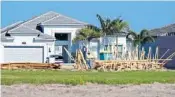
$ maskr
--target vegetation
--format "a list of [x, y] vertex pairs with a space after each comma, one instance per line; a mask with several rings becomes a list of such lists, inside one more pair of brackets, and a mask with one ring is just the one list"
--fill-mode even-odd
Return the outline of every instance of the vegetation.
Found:
[[125, 72], [127, 71], [119, 72], [96, 72], [88, 71], [84, 72], [76, 71], [62, 71], [54, 70], [56, 71], [50, 70], [38, 70], [34, 71], [26, 70], [2, 70], [1, 73], [2, 73], [1, 78], [1, 84], [5, 85], [18, 84], [24, 83], [39, 84], [52, 84], [57, 83], [66, 84], [70, 84], [74, 85], [79, 84], [93, 83], [104, 84], [133, 84], [152, 83], [156, 82], [165, 83], [175, 83], [175, 72], [173, 71], [131, 71]]
[[[98, 14], [97, 13], [97, 17], [100, 23], [100, 27], [95, 26], [93, 25], [89, 25], [83, 29], [81, 30], [80, 31], [80, 32], [75, 39], [76, 40], [84, 40], [89, 38], [90, 39], [102, 36], [111, 35], [118, 34], [116, 33], [121, 33], [126, 32], [123, 30], [127, 29], [128, 31], [129, 27], [127, 22], [122, 20], [121, 18], [120, 20], [120, 17], [113, 20], [109, 19], [110, 18], [105, 19], [103, 18]], [[98, 34], [98, 36], [94, 37], [91, 36], [94, 34]], [[83, 34], [86, 34], [86, 36], [83, 36], [82, 33], [83, 31]]]
[[127, 36], [127, 38], [133, 40], [133, 42], [134, 46], [141, 46], [146, 43], [149, 42], [154, 42], [154, 38], [151, 36], [150, 35], [148, 30], [144, 29], [138, 34], [136, 32], [130, 31]]
[[[121, 19], [120, 18], [120, 17], [113, 20], [109, 19], [110, 18], [105, 19], [103, 18], [98, 14], [97, 13], [97, 17], [100, 23], [100, 27], [95, 26], [93, 25], [89, 25], [86, 27], [80, 30], [79, 32], [73, 40], [73, 42], [80, 40], [85, 40], [88, 44], [87, 46], [89, 46], [89, 42], [91, 41], [91, 39], [95, 38], [99, 38], [101, 36], [111, 35], [115, 35], [118, 36], [117, 33], [125, 33], [124, 31], [125, 29], [129, 29], [128, 23], [124, 21]], [[117, 42], [117, 37], [116, 39], [116, 44]]]
[[73, 41], [76, 42], [74, 41], [81, 40], [85, 40], [89, 42], [91, 39], [100, 37], [101, 35], [101, 33], [97, 31], [90, 28], [90, 26], [87, 27], [82, 29], [81, 29], [74, 39]]

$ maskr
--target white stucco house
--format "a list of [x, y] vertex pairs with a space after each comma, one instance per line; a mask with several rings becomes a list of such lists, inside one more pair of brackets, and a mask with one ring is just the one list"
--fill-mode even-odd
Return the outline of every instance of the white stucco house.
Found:
[[[72, 44], [72, 40], [76, 35], [80, 29], [84, 28], [87, 24], [87, 23], [82, 22], [64, 15], [51, 11], [32, 18], [26, 21], [20, 21], [16, 23], [10, 25], [1, 29], [1, 33], [0, 52], [0, 63], [17, 62], [35, 62], [44, 63], [50, 55], [55, 54], [57, 54], [63, 56], [64, 63], [71, 62], [66, 52], [63, 48], [65, 47], [70, 53], [75, 52], [78, 47], [79, 49], [82, 44], [83, 43], [78, 42], [76, 42], [81, 44]], [[116, 37], [110, 36], [106, 37], [102, 37], [98, 39], [92, 39], [92, 41], [90, 41], [90, 46], [89, 48], [93, 53], [98, 60], [99, 58], [100, 49], [102, 46], [100, 45], [108, 46], [112, 46], [110, 45], [116, 44]], [[119, 53], [125, 54], [124, 53], [129, 50], [128, 41], [127, 43], [126, 35], [118, 35], [118, 43], [117, 43], [120, 50]]]
[[64, 47], [68, 49], [71, 52], [75, 50], [75, 48], [72, 43], [72, 40], [75, 36], [79, 29], [80, 29], [87, 25], [88, 24], [77, 20], [55, 12], [51, 11], [44, 14], [35, 17], [26, 21], [21, 21], [1, 29], [1, 33], [0, 54], [0, 63], [11, 62], [46, 62], [46, 59], [49, 55], [54, 54], [60, 54], [64, 57], [64, 62], [70, 62], [70, 60], [65, 51], [63, 48]]

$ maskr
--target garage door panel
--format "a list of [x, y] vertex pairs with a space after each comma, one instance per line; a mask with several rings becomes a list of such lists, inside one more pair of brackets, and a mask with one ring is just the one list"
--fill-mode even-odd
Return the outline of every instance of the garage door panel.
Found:
[[7, 62], [43, 62], [43, 47], [5, 47], [4, 52], [4, 61]]

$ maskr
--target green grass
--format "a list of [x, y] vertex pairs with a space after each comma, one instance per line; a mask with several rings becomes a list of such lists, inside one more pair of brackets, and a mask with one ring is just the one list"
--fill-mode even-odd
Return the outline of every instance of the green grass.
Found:
[[21, 70], [1, 70], [1, 84], [9, 85], [14, 84], [28, 83], [35, 84], [52, 84], [56, 83], [67, 84], [77, 85], [78, 84], [85, 84], [88, 82], [92, 83], [105, 84], [133, 84], [152, 83], [156, 82], [165, 83], [175, 83], [175, 71], [135, 71], [111, 72], [96, 72], [88, 71], [84, 72], [76, 71], [63, 71], [43, 70], [38, 70], [34, 71], [26, 70], [27, 71]]

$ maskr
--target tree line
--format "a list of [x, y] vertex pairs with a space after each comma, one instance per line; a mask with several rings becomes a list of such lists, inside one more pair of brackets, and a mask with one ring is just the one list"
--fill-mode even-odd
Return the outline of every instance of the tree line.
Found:
[[[127, 34], [126, 38], [133, 42], [133, 45], [136, 46], [140, 46], [148, 42], [154, 42], [154, 38], [150, 35], [150, 31], [146, 29], [141, 30], [141, 32], [137, 33], [129, 28], [129, 26], [128, 22], [125, 21], [119, 17], [115, 19], [104, 18], [98, 14], [96, 16], [100, 24], [100, 27], [98, 27], [94, 25], [88, 25], [84, 28], [79, 31], [76, 36], [73, 40], [73, 42], [81, 40], [84, 40], [88, 42], [88, 45], [90, 41], [94, 38], [104, 37], [108, 35], [111, 35], [116, 37], [117, 38], [118, 36], [119, 34], [123, 33]], [[116, 43], [117, 45], [117, 40], [116, 38]]]

